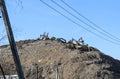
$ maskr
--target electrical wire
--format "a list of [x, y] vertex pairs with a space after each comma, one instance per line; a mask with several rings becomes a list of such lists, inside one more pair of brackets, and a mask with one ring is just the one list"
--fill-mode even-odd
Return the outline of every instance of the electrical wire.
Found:
[[120, 40], [118, 41], [118, 40], [113, 38], [107, 34], [103, 32], [102, 32], [90, 25], [79, 18], [73, 14], [69, 11], [67, 10], [63, 7], [53, 0], [50, 0], [59, 7], [61, 8], [69, 14], [81, 22], [88, 26], [94, 30], [107, 37], [113, 40], [114, 41], [115, 41], [120, 42]]
[[5, 74], [3, 70], [1, 63], [0, 65], [0, 69], [2, 73], [4, 79], [6, 79]]
[[79, 27], [80, 27], [89, 32], [100, 38], [112, 43], [118, 45], [120, 45], [120, 44], [107, 39], [100, 35], [95, 33], [90, 30], [89, 30], [83, 26], [78, 23], [74, 21], [70, 18], [66, 16], [59, 11], [48, 4], [42, 0], [40, 0], [41, 2], [53, 10], [61, 15], [65, 18], [67, 19], [78, 26]]
[[63, 3], [72, 10], [80, 16], [86, 20], [97, 28], [101, 30], [102, 32], [106, 33], [106, 34], [108, 37], [120, 42], [120, 38], [117, 37], [106, 31], [102, 28], [87, 18], [79, 12], [72, 7], [64, 1], [62, 0], [60, 1]]

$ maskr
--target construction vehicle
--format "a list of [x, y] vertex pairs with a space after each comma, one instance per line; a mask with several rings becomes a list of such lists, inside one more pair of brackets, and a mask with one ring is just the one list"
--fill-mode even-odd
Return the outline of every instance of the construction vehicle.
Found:
[[66, 43], [66, 47], [71, 49], [75, 49], [75, 43], [74, 45], [73, 40], [74, 39], [70, 40]]
[[66, 40], [62, 38], [57, 38], [56, 40], [62, 43], [66, 43]]
[[77, 49], [81, 51], [90, 51], [88, 44], [85, 44], [83, 39], [81, 37], [78, 41], [73, 38], [71, 39], [73, 40], [70, 40], [66, 43], [66, 47], [72, 49]]
[[51, 37], [50, 40], [52, 40], [52, 41], [57, 39], [55, 37]]
[[78, 43], [82, 45], [84, 45], [85, 44], [83, 38], [81, 36], [78, 40]]
[[49, 40], [48, 34], [50, 33], [43, 32], [45, 33], [42, 35], [40, 35], [40, 40]]

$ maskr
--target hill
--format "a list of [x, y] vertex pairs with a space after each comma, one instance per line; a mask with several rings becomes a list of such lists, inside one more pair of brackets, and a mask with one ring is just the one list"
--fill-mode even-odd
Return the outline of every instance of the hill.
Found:
[[[67, 47], [67, 43], [62, 42], [64, 41], [56, 40], [52, 40], [46, 39], [48, 40], [42, 40], [39, 39], [35, 40], [27, 40], [16, 42], [19, 54], [19, 55], [22, 65], [26, 79], [37, 79], [37, 77], [40, 79], [56, 79], [56, 77], [60, 77], [60, 79], [120, 79], [120, 61], [113, 58], [100, 52], [98, 49], [91, 47], [90, 46], [90, 50], [84, 49], [85, 48], [79, 49]], [[10, 46], [9, 45], [5, 45], [0, 47], [0, 63], [3, 68], [6, 75], [15, 74], [16, 74], [16, 71], [10, 48]], [[0, 73], [1, 75], [1, 71]]]

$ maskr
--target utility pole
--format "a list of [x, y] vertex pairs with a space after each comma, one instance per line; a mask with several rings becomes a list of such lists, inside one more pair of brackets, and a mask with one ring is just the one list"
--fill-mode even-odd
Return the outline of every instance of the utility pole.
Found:
[[39, 71], [38, 64], [35, 64], [36, 68], [36, 79], [39, 79]]
[[58, 67], [58, 63], [57, 61], [55, 67], [56, 65], [56, 79], [60, 79], [60, 76]]
[[16, 45], [13, 34], [11, 26], [9, 19], [9, 18], [6, 7], [5, 2], [4, 0], [0, 0], [0, 6], [2, 13], [3, 18], [6, 29], [7, 34], [10, 45], [13, 57], [16, 67], [19, 79], [26, 79], [24, 77], [24, 73], [23, 73], [21, 64], [18, 53]]

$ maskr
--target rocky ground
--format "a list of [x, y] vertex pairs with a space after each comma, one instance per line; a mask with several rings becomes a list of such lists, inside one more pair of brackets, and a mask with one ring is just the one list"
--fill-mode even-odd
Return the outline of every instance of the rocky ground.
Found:
[[[113, 58], [102, 53], [98, 50], [84, 51], [82, 51], [78, 49], [71, 49], [67, 48], [65, 43], [62, 43], [58, 41], [54, 40], [41, 40], [37, 39], [39, 40], [31, 40], [19, 41], [17, 44], [19, 55], [22, 65], [25, 76], [26, 79], [37, 79], [37, 77], [40, 79], [56, 79], [56, 73], [59, 78], [60, 79], [120, 79], [120, 61]], [[0, 63], [3, 68], [4, 72], [8, 75], [11, 74], [16, 74], [16, 70], [13, 59], [12, 54], [10, 48], [11, 47], [7, 45], [5, 46], [1, 46], [0, 49]], [[1, 75], [1, 71], [0, 73]]]

